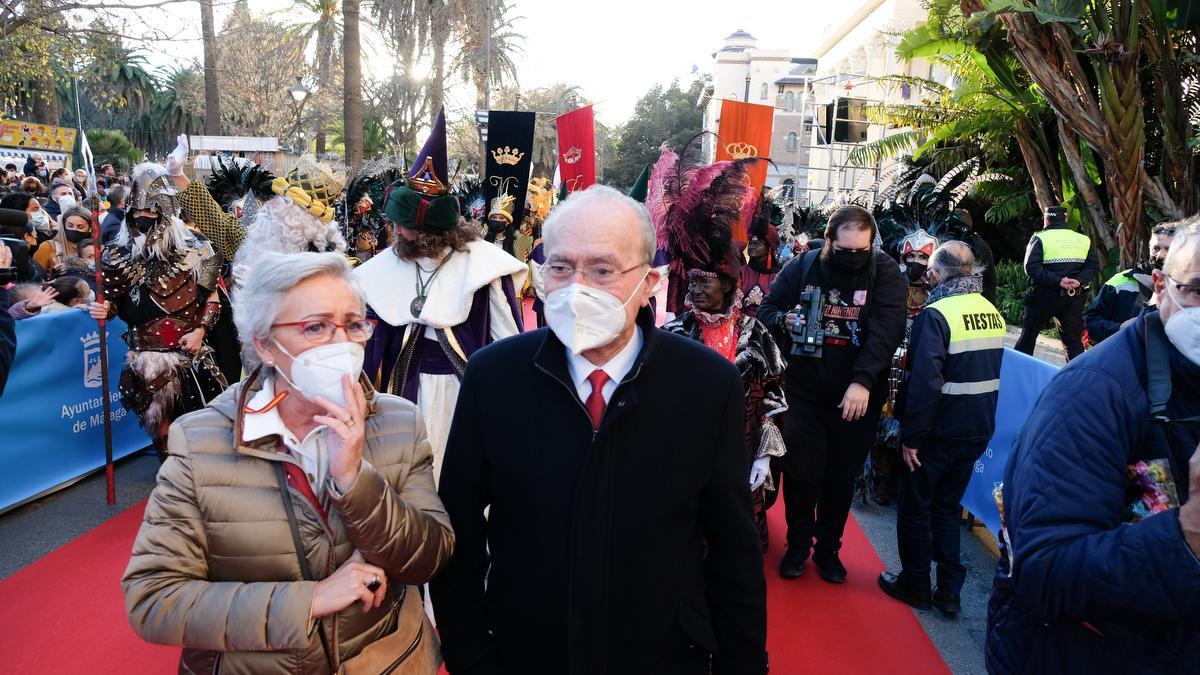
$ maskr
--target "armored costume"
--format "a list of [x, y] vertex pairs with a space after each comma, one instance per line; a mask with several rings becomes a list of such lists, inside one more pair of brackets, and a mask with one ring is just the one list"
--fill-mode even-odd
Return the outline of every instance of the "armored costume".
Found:
[[[123, 406], [140, 416], [141, 424], [153, 440], [161, 459], [165, 459], [167, 426], [180, 415], [202, 407], [229, 385], [213, 358], [212, 349], [203, 343], [194, 355], [184, 350], [182, 340], [194, 331], [205, 333], [214, 326], [222, 310], [216, 290], [222, 259], [206, 236], [188, 230], [180, 219], [179, 191], [163, 167], [147, 162], [135, 168], [126, 224], [114, 242], [104, 248], [101, 264], [107, 298], [113, 303], [110, 312], [120, 317], [130, 327], [124, 337], [129, 349], [119, 383]], [[145, 211], [154, 211], [158, 217], [149, 221], [135, 214]]]

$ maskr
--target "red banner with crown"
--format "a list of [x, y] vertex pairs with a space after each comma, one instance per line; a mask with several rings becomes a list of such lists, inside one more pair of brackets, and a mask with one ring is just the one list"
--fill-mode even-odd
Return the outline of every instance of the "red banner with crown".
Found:
[[[721, 108], [718, 127], [719, 138], [715, 157], [717, 161], [742, 159], [750, 157], [768, 158], [770, 154], [773, 127], [774, 107], [731, 100], [723, 100]], [[748, 172], [757, 195], [765, 183], [767, 171], [767, 161], [759, 161]]]
[[596, 183], [594, 118], [591, 105], [558, 116], [555, 121], [557, 129], [560, 179], [567, 193], [578, 192]]

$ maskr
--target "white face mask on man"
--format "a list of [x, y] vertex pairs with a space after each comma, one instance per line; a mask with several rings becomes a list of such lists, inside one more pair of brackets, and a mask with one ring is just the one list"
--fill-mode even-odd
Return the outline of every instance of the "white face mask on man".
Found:
[[292, 360], [290, 379], [279, 367], [275, 371], [304, 397], [314, 402], [319, 397], [343, 407], [347, 404], [342, 381], [342, 375], [349, 375], [353, 383], [357, 380], [362, 371], [365, 353], [362, 344], [355, 342], [331, 342], [308, 350], [294, 356], [275, 339], [276, 346]]
[[1166, 322], [1164, 326], [1167, 337], [1174, 346], [1190, 361], [1196, 365], [1200, 365], [1200, 307], [1183, 307], [1176, 293], [1171, 287], [1172, 282], [1167, 279], [1166, 286], [1167, 294], [1175, 305], [1175, 310]]
[[546, 296], [544, 311], [546, 321], [549, 327], [568, 350], [575, 354], [604, 346], [614, 341], [625, 327], [625, 307], [634, 297], [651, 270], [647, 269], [628, 298], [623, 301], [609, 292], [577, 283], [559, 289]]

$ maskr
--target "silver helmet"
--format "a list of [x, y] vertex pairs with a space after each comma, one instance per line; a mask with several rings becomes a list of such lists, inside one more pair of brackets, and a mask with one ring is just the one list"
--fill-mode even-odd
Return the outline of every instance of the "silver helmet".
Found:
[[179, 216], [181, 208], [178, 199], [179, 191], [172, 178], [161, 164], [145, 162], [134, 167], [132, 174], [132, 186], [128, 206], [128, 213], [144, 210], [156, 211], [165, 218]]

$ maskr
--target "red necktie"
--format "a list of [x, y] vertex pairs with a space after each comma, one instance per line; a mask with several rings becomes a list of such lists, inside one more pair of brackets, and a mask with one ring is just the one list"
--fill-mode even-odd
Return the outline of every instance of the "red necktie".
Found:
[[587, 378], [592, 387], [591, 392], [586, 402], [586, 407], [591, 419], [594, 430], [598, 430], [606, 407], [606, 405], [603, 394], [603, 387], [609, 378], [603, 369], [596, 369]]

